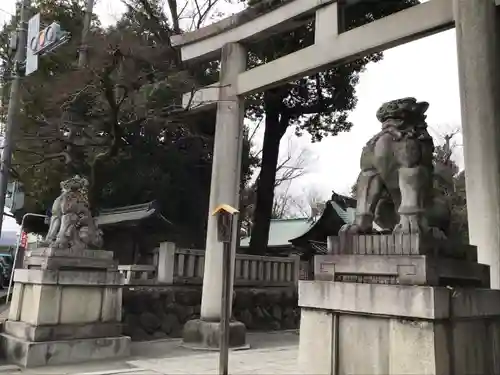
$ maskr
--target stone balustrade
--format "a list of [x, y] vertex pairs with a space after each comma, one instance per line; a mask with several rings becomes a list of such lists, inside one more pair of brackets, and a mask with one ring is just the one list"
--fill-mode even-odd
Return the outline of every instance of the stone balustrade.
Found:
[[143, 285], [156, 284], [157, 280], [157, 266], [153, 265], [118, 265], [118, 271], [123, 275], [124, 281], [126, 285]]
[[[124, 276], [126, 285], [153, 285], [157, 284], [170, 285], [201, 285], [203, 281], [205, 258], [205, 251], [201, 250], [177, 248], [174, 243], [166, 242], [161, 244], [158, 253], [156, 265], [120, 265], [119, 270]], [[242, 254], [237, 254], [235, 264], [235, 286], [295, 286], [299, 279], [301, 266], [299, 256], [281, 257], [257, 256]]]
[[298, 256], [290, 257], [281, 257], [255, 256], [243, 254], [237, 254], [235, 265], [235, 285], [249, 286], [259, 285], [286, 286], [295, 284], [298, 282], [300, 271], [300, 259]]

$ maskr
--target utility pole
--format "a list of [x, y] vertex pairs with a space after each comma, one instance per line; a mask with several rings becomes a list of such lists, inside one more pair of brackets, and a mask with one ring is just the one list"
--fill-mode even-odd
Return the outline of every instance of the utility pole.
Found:
[[79, 51], [78, 68], [82, 68], [87, 64], [88, 58], [88, 37], [90, 29], [93, 12], [94, 0], [87, 0], [85, 14], [83, 27], [82, 34], [81, 43]]
[[11, 85], [7, 118], [7, 122], [4, 134], [3, 145], [0, 162], [0, 237], [2, 232], [2, 228], [5, 202], [10, 170], [13, 145], [13, 133], [20, 108], [21, 96], [21, 81], [23, 73], [26, 56], [27, 38], [27, 32], [28, 12], [31, 5], [31, 0], [21, 0], [20, 13], [20, 21], [17, 30], [17, 37], [16, 50], [13, 69], [13, 79]]

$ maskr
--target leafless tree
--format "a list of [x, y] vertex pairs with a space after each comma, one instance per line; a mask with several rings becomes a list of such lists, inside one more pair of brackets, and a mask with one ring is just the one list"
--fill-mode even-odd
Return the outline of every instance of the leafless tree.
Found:
[[275, 194], [275, 201], [273, 209], [273, 217], [280, 218], [309, 218], [310, 221], [315, 221], [323, 212], [325, 208], [327, 199], [314, 186], [309, 188], [305, 189], [299, 194], [292, 194], [289, 188], [280, 191]]
[[436, 138], [441, 142], [435, 148], [434, 163], [435, 183], [440, 184], [447, 188], [442, 191], [446, 194], [455, 190], [454, 184], [455, 180], [454, 178], [459, 171], [459, 167], [453, 159], [453, 154], [459, 146], [454, 140], [460, 132], [460, 127], [447, 127], [444, 132], [442, 129], [441, 132], [437, 134]]
[[275, 192], [273, 205], [272, 216], [273, 219], [285, 219], [294, 217], [294, 210], [295, 202], [294, 198], [290, 193], [290, 187], [292, 183], [288, 182], [286, 188], [281, 191]]
[[[307, 174], [309, 167], [314, 161], [311, 153], [307, 148], [297, 147], [297, 145], [294, 141], [292, 136], [289, 136], [286, 151], [279, 159], [276, 174], [275, 189], [286, 182], [295, 180]], [[254, 153], [257, 157], [261, 154], [261, 150]], [[258, 174], [253, 185], [252, 186], [256, 185], [256, 181], [260, 178]], [[250, 136], [250, 140], [254, 137], [255, 133], [255, 130]]]
[[[298, 202], [297, 198], [291, 195], [291, 187], [296, 180], [307, 174], [310, 166], [314, 160], [310, 152], [307, 148], [298, 147], [291, 136], [288, 140], [288, 146], [285, 153], [281, 156], [276, 173], [276, 180], [274, 194], [274, 205], [272, 215], [273, 218], [287, 218], [300, 216], [304, 217], [301, 212], [303, 204]], [[251, 228], [256, 195], [256, 187], [259, 176], [257, 175], [256, 180], [242, 192], [240, 205], [242, 212], [242, 225], [247, 236]], [[255, 134], [255, 130], [250, 136], [252, 138]], [[259, 155], [258, 151], [255, 155]]]
[[[12, 173], [21, 175], [44, 164], [61, 161], [71, 173], [78, 173], [86, 169], [83, 150], [92, 150], [92, 157], [88, 166], [91, 184], [91, 192], [100, 190], [96, 184], [96, 172], [104, 162], [116, 156], [127, 142], [123, 129], [154, 124], [163, 124], [170, 127], [184, 124], [187, 112], [200, 104], [195, 99], [199, 89], [180, 59], [180, 52], [170, 45], [170, 36], [181, 32], [180, 17], [185, 8], [184, 2], [180, 9], [177, 0], [169, 0], [165, 15], [149, 0], [122, 0], [129, 11], [156, 43], [154, 48], [143, 41], [144, 36], [127, 29], [121, 29], [114, 32], [106, 32], [97, 28], [92, 30], [88, 36], [89, 58], [84, 67], [54, 77], [50, 86], [45, 88], [35, 77], [30, 77], [23, 94], [24, 105], [31, 107], [28, 103], [37, 102], [40, 110], [26, 112], [25, 119], [16, 136], [22, 139], [24, 147], [16, 147]], [[177, 92], [177, 99], [167, 103], [159, 102], [144, 104], [145, 92], [154, 99], [155, 91], [166, 86]], [[199, 26], [210, 15], [218, 0], [209, 0], [197, 11], [196, 6], [191, 15]], [[89, 113], [83, 114], [78, 111], [91, 102]], [[182, 102], [182, 93], [191, 93], [187, 104]], [[138, 67], [150, 64], [150, 72], [141, 71]], [[70, 43], [65, 48], [79, 47]]]

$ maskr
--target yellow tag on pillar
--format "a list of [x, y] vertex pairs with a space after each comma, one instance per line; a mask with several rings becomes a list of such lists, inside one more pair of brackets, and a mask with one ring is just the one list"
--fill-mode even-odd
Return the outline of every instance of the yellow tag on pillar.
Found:
[[221, 212], [230, 213], [228, 214], [235, 215], [233, 214], [239, 213], [239, 211], [233, 207], [227, 204], [221, 204], [213, 211], [212, 215], [214, 216]]
[[213, 211], [212, 215], [217, 217], [217, 223], [218, 241], [228, 243], [231, 241], [232, 233], [232, 226], [234, 215], [240, 212], [233, 207], [226, 204], [221, 204]]

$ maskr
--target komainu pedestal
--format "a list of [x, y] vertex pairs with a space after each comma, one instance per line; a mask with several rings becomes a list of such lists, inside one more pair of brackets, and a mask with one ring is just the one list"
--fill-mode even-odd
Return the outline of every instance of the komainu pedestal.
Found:
[[490, 274], [489, 267], [477, 262], [477, 248], [470, 245], [457, 244], [445, 239], [436, 239], [431, 236], [422, 234], [388, 234], [354, 235], [342, 233], [339, 237], [328, 237], [328, 254], [315, 256], [314, 261], [315, 280], [347, 282], [357, 282], [386, 284], [419, 285], [490, 288]]
[[436, 239], [419, 234], [392, 234], [350, 235], [343, 233], [338, 237], [328, 238], [329, 254], [315, 256], [314, 281], [300, 281], [299, 286], [299, 303], [301, 310], [299, 360], [301, 372], [327, 375], [342, 374], [389, 375], [416, 374], [431, 375], [500, 374], [500, 290], [489, 290], [489, 266], [477, 263], [477, 250], [474, 246], [454, 244], [448, 240]]
[[299, 282], [299, 303], [301, 310], [299, 357], [300, 373], [323, 375], [411, 375], [420, 374], [425, 375], [500, 374], [500, 291], [487, 289], [335, 282], [314, 280]]
[[8, 361], [26, 367], [30, 367], [96, 360], [130, 355], [130, 338], [121, 335], [122, 276], [118, 271], [112, 252], [97, 250], [77, 250], [42, 248], [27, 252], [24, 265], [31, 268], [15, 270], [13, 294], [8, 318], [4, 326], [4, 332], [1, 336], [3, 354]]
[[[489, 266], [477, 263], [477, 249], [473, 246], [454, 243], [449, 239], [450, 209], [433, 186], [434, 163], [433, 158], [434, 147], [425, 121], [428, 102], [418, 102], [413, 98], [405, 98], [384, 103], [377, 113], [383, 129], [369, 141], [363, 150], [361, 160], [361, 172], [358, 179], [356, 217], [353, 223], [345, 225], [337, 236], [328, 238], [328, 254], [315, 256], [314, 280], [299, 282], [299, 303], [301, 310], [299, 361], [301, 373], [332, 375], [417, 375], [500, 374], [500, 290], [490, 290]], [[373, 222], [384, 232], [374, 233]]]
[[91, 214], [87, 191], [88, 181], [79, 175], [61, 182], [61, 195], [54, 200], [49, 228], [43, 247], [26, 252], [24, 260], [24, 269], [17, 269], [14, 274], [14, 287], [8, 319], [5, 323], [1, 341], [3, 354], [7, 361], [27, 367], [96, 360], [130, 355], [130, 337], [121, 336], [122, 275], [117, 272], [117, 263], [113, 259], [113, 253], [102, 250], [102, 234]]
[[338, 237], [329, 238], [329, 254], [315, 256], [314, 281], [299, 282], [299, 303], [301, 310], [299, 357], [300, 369], [305, 373], [332, 375], [336, 374], [395, 375], [410, 374], [443, 375], [500, 373], [500, 290], [489, 290], [489, 266], [477, 263], [477, 251], [474, 246], [453, 244], [447, 240], [435, 239], [418, 234], [394, 234], [348, 235], [343, 233]]

